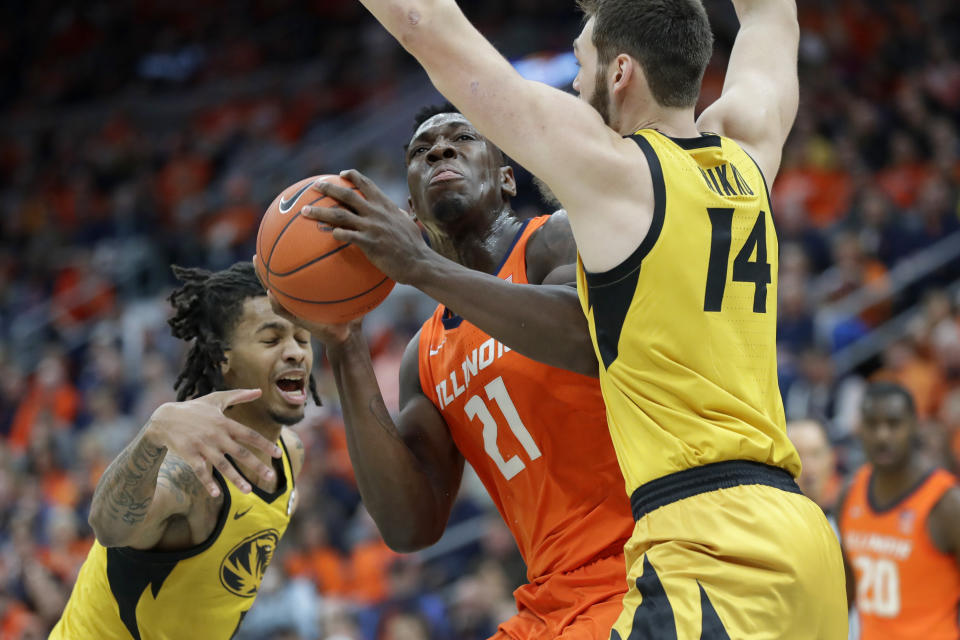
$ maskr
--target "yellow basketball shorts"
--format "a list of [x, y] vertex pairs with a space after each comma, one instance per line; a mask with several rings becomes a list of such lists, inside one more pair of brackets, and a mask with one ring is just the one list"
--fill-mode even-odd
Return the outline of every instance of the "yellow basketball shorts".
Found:
[[628, 587], [621, 612], [611, 632], [610, 640], [845, 640], [847, 636], [847, 609], [844, 572], [838, 540], [820, 508], [801, 493], [790, 474], [778, 468], [746, 461], [728, 461], [682, 471], [643, 485], [630, 497], [637, 525], [625, 549]]

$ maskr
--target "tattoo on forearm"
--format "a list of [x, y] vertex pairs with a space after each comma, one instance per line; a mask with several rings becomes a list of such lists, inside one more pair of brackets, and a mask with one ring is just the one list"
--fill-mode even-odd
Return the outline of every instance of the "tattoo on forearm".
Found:
[[105, 511], [113, 520], [122, 522], [128, 525], [134, 525], [144, 520], [155, 492], [157, 470], [164, 458], [165, 449], [151, 444], [141, 439], [133, 445], [127, 447], [106, 470], [93, 499], [98, 497], [105, 502]]
[[178, 504], [185, 504], [189, 501], [201, 495], [202, 491], [201, 483], [188, 463], [175, 455], [168, 455], [160, 469], [157, 481], [158, 486], [162, 486], [172, 494]]

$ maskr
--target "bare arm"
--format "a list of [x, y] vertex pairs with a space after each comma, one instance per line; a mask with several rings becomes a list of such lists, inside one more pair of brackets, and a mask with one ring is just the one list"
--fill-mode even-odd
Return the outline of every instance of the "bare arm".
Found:
[[[848, 559], [843, 543], [842, 530], [839, 532], [840, 536], [842, 559], [845, 576], [845, 582], [848, 610], [854, 606], [856, 597], [856, 584], [855, 573]], [[846, 500], [851, 486], [847, 485], [842, 490], [839, 496], [836, 504], [837, 528], [840, 529], [840, 524], [844, 511]]]
[[947, 491], [931, 512], [928, 522], [928, 529], [935, 546], [942, 551], [953, 555], [960, 566], [960, 488], [955, 487]]
[[434, 261], [444, 263], [418, 270], [419, 280], [413, 284], [504, 344], [526, 356], [544, 363], [594, 377], [598, 376], [598, 363], [576, 288], [576, 249], [566, 212], [558, 211], [530, 238], [526, 252], [528, 285], [513, 284], [491, 275], [467, 269], [433, 253]]
[[163, 492], [157, 492], [157, 478], [166, 453], [166, 448], [154, 441], [146, 425], [138, 435], [118, 456], [108, 467], [99, 481], [92, 499], [89, 521], [98, 541], [105, 546], [121, 546], [153, 534], [163, 535], [158, 523], [177, 513], [175, 501], [166, 500]]
[[636, 145], [605, 125], [599, 113], [587, 103], [563, 91], [523, 78], [467, 20], [454, 0], [360, 0], [364, 5], [421, 64], [438, 90], [457, 107], [479, 131], [512, 158], [546, 183], [569, 213], [581, 255], [590, 270], [603, 271], [619, 263], [639, 245], [649, 226], [649, 219], [638, 213], [638, 203], [653, 202], [645, 158]]
[[576, 289], [575, 266], [577, 253], [566, 212], [558, 212], [530, 238], [526, 251], [528, 284], [513, 284], [493, 275], [467, 268], [433, 251], [424, 241], [416, 224], [367, 178], [355, 170], [343, 174], [359, 188], [361, 194], [328, 182], [318, 183], [317, 190], [344, 203], [351, 210], [317, 207], [304, 209], [303, 215], [337, 227], [334, 235], [338, 240], [356, 245], [387, 275], [399, 282], [410, 284], [451, 309], [497, 340], [528, 357], [550, 365], [593, 376], [598, 376], [598, 365]]
[[340, 326], [342, 341], [333, 341], [329, 332], [319, 328], [314, 335], [327, 343], [327, 356], [332, 368], [340, 397], [346, 428], [348, 449], [362, 498], [388, 546], [399, 552], [409, 552], [434, 544], [443, 533], [461, 480], [464, 462], [440, 414], [421, 391], [418, 370], [418, 336], [411, 342], [404, 354], [400, 373], [401, 413], [396, 423], [390, 418], [374, 374], [368, 347], [358, 323], [350, 329]]
[[203, 482], [212, 496], [217, 497], [220, 491], [211, 474], [210, 465], [214, 466], [243, 491], [249, 492], [251, 487], [226, 460], [224, 454], [249, 461], [263, 478], [271, 477], [274, 472], [266, 465], [256, 460], [248, 447], [253, 447], [274, 455], [278, 454], [277, 447], [252, 430], [223, 416], [223, 410], [234, 404], [254, 400], [260, 396], [260, 390], [237, 390], [213, 393], [187, 402], [167, 403], [158, 408], [136, 437], [109, 466], [99, 481], [92, 500], [89, 521], [98, 540], [105, 546], [130, 546], [148, 549], [160, 540], [170, 517], [190, 513]]
[[758, 163], [768, 183], [772, 183], [779, 169], [783, 145], [796, 117], [799, 97], [797, 62], [799, 30], [795, 0], [732, 0], [741, 24], [731, 54], [721, 97], [701, 114], [698, 123], [699, 130], [714, 132], [731, 138], [742, 144]]

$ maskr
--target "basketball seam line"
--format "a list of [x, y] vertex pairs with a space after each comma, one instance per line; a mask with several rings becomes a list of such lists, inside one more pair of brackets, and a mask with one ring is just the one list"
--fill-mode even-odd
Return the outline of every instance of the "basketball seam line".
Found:
[[[272, 260], [272, 256], [279, 241], [294, 221], [299, 217], [303, 207], [301, 207], [291, 218], [286, 224], [274, 240], [274, 242], [271, 248], [270, 253], [265, 264], [268, 271], [270, 270], [270, 263]], [[302, 206], [309, 206], [325, 197], [326, 196], [322, 196], [313, 201]]]
[[348, 242], [339, 246], [324, 254], [287, 272], [283, 272], [273, 271], [268, 265], [267, 269], [270, 274], [280, 277], [285, 277], [296, 273], [303, 269], [312, 265], [352, 245], [353, 244]]
[[297, 297], [287, 294], [274, 285], [272, 287], [274, 291], [294, 301], [312, 304], [336, 304], [352, 300], [363, 296], [373, 291], [378, 288], [386, 282], [390, 280], [386, 275], [384, 278], [372, 287], [355, 295], [345, 298], [334, 300], [310, 300]]

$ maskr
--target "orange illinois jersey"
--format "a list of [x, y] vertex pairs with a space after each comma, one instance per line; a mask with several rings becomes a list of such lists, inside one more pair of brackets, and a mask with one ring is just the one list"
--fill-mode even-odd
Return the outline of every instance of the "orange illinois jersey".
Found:
[[[476, 471], [517, 542], [528, 569], [528, 581], [539, 584], [552, 574], [572, 571], [598, 558], [620, 553], [634, 525], [606, 422], [598, 380], [539, 363], [515, 352], [441, 305], [422, 327], [419, 345], [419, 366], [422, 389], [440, 411], [460, 451]], [[526, 284], [526, 245], [532, 234], [550, 218], [544, 215], [523, 223], [496, 276], [518, 284]]]
[[955, 640], [960, 637], [958, 606], [960, 602], [960, 573], [954, 556], [938, 549], [930, 538], [927, 522], [932, 509], [950, 488], [956, 486], [956, 477], [942, 469], [932, 471], [911, 491], [895, 504], [882, 510], [877, 508], [872, 497], [872, 469], [868, 464], [855, 477], [840, 515], [840, 527], [844, 550], [856, 576], [856, 603], [861, 622], [861, 640]]

